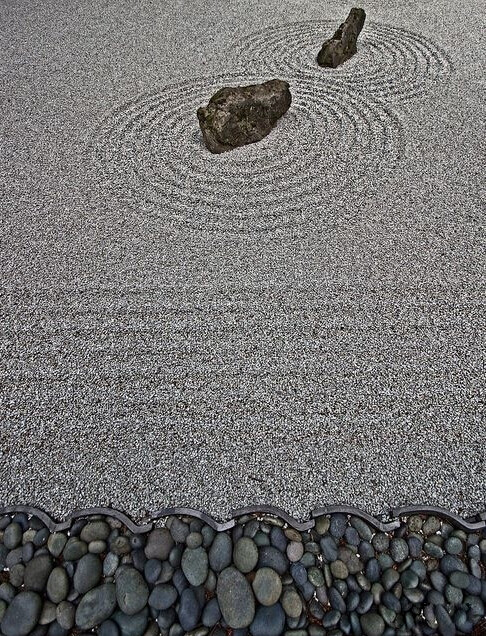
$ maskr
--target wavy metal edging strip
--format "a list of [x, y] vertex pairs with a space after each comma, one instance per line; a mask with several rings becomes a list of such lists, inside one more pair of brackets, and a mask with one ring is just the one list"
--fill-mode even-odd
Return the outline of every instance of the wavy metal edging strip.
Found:
[[247, 515], [271, 515], [281, 519], [298, 531], [306, 531], [313, 528], [318, 517], [339, 513], [359, 517], [377, 529], [384, 532], [391, 532], [400, 526], [399, 517], [408, 516], [414, 514], [436, 515], [469, 532], [486, 529], [486, 510], [478, 513], [469, 519], [465, 519], [447, 509], [435, 506], [419, 506], [415, 505], [393, 508], [390, 515], [396, 518], [388, 522], [383, 522], [362, 510], [355, 507], [344, 505], [335, 505], [318, 508], [311, 512], [312, 519], [303, 522], [297, 520], [280, 508], [273, 506], [250, 506], [232, 511], [232, 519], [225, 522], [219, 522], [205, 512], [196, 509], [179, 507], [163, 508], [147, 516], [147, 522], [140, 525], [127, 514], [116, 509], [105, 507], [99, 507], [80, 509], [73, 512], [61, 522], [56, 522], [50, 515], [40, 508], [24, 505], [0, 506], [0, 514], [8, 514], [23, 513], [38, 517], [51, 532], [69, 530], [74, 520], [91, 516], [98, 515], [115, 518], [127, 527], [133, 534], [140, 534], [148, 532], [153, 529], [155, 520], [171, 516], [190, 516], [199, 519], [217, 531], [220, 532], [232, 529], [236, 524], [236, 518]]
[[477, 531], [486, 528], [486, 511], [482, 513], [479, 513], [475, 516], [481, 520], [476, 522], [471, 522], [448, 510], [434, 506], [414, 506], [394, 507], [391, 512], [394, 517], [400, 517], [412, 514], [418, 514], [435, 515], [446, 519], [465, 530], [472, 531]]
[[63, 522], [57, 522], [47, 513], [39, 508], [23, 505], [0, 507], [0, 514], [8, 514], [23, 513], [38, 517], [52, 533], [67, 530], [71, 527], [73, 520], [96, 515], [101, 515], [117, 519], [135, 534], [141, 534], [149, 531], [154, 527], [152, 522], [140, 525], [133, 521], [127, 514], [116, 509], [104, 507], [98, 507], [75, 510]]
[[271, 515], [281, 518], [283, 520], [295, 529], [299, 531], [305, 531], [313, 528], [315, 524], [314, 519], [304, 522], [300, 522], [298, 521], [283, 510], [274, 506], [261, 506], [256, 505], [252, 506], [249, 506], [232, 511], [232, 517], [244, 516], [248, 514]]
[[327, 506], [314, 510], [311, 514], [314, 519], [323, 516], [337, 513], [348, 514], [362, 519], [375, 528], [383, 532], [390, 532], [400, 527], [400, 522], [398, 519], [385, 523], [358, 508], [344, 505], [336, 505], [332, 506]]
[[221, 523], [214, 520], [211, 516], [204, 512], [196, 509], [177, 507], [165, 508], [151, 514], [149, 518], [158, 519], [165, 517], [177, 515], [184, 516], [189, 516], [197, 518], [201, 520], [218, 532], [225, 531], [231, 529], [235, 526], [236, 521], [232, 519], [226, 522]]

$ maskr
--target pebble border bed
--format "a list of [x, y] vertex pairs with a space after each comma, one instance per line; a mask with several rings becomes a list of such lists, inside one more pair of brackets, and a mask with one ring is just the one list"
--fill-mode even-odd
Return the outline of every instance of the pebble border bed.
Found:
[[158, 511], [139, 525], [122, 512], [102, 507], [77, 511], [59, 524], [42, 510], [26, 506], [0, 507], [0, 629], [3, 636], [64, 636], [94, 633], [106, 636], [333, 636], [347, 635], [380, 636], [486, 634], [486, 511], [466, 520], [442, 508], [414, 506], [394, 509], [390, 518], [383, 521], [355, 508], [337, 505], [313, 511], [310, 521], [299, 522], [275, 507], [249, 507], [235, 512], [231, 521], [219, 522], [199, 511], [177, 507]]

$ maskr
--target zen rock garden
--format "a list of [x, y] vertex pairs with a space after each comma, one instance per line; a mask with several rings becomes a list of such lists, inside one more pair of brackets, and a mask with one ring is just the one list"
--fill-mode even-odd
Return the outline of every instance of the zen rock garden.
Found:
[[452, 636], [460, 634], [485, 634], [484, 622], [486, 597], [486, 531], [466, 532], [435, 516], [415, 515], [404, 518], [394, 532], [381, 532], [358, 516], [340, 514], [319, 516], [308, 531], [297, 531], [275, 515], [249, 515], [237, 519], [232, 529], [219, 532], [195, 517], [169, 516], [165, 525], [134, 534], [117, 519], [100, 515], [75, 520], [68, 531], [51, 533], [38, 517], [14, 513], [0, 517], [0, 632], [5, 636], [64, 636], [94, 633], [104, 636], [356, 636]]
[[[257, 142], [269, 134], [279, 119], [289, 110], [291, 102], [290, 84], [278, 78], [264, 83], [242, 87], [223, 87], [210, 100], [208, 105], [198, 109], [197, 116], [206, 146], [212, 153], [219, 154], [241, 146]], [[353, 8], [345, 22], [339, 28], [333, 36], [324, 43], [317, 57], [317, 62], [320, 66], [335, 68], [357, 53], [357, 39], [364, 25], [366, 15], [363, 9]]]

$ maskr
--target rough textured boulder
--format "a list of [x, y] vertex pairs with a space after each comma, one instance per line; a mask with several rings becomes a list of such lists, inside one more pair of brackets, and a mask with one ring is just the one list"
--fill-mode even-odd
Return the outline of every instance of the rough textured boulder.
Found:
[[364, 25], [366, 15], [364, 10], [359, 8], [352, 8], [345, 22], [343, 22], [330, 40], [329, 38], [323, 45], [317, 57], [317, 61], [320, 66], [335, 68], [353, 56], [357, 51], [357, 39]]
[[221, 153], [241, 146], [259, 141], [271, 132], [279, 118], [289, 109], [291, 102], [291, 95], [288, 82], [275, 79], [262, 84], [240, 87], [226, 87], [219, 90], [210, 100], [207, 106], [198, 109], [197, 114], [205, 143], [208, 149], [214, 153]]

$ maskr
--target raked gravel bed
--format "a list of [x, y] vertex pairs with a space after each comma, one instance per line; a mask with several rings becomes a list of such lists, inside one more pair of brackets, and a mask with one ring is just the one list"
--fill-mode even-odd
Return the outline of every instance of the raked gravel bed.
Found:
[[17, 512], [0, 516], [0, 630], [4, 636], [62, 636], [95, 632], [103, 636], [325, 636], [355, 635], [380, 636], [484, 634], [482, 623], [486, 600], [486, 529], [467, 532], [436, 516], [420, 514], [404, 517], [393, 532], [381, 532], [360, 517], [338, 513], [318, 517], [312, 528], [300, 532], [277, 516], [249, 514], [239, 518], [230, 530], [218, 531], [196, 517], [170, 516], [161, 525], [146, 532], [132, 532], [118, 519], [100, 515], [75, 520], [68, 531], [51, 532], [39, 517]]

